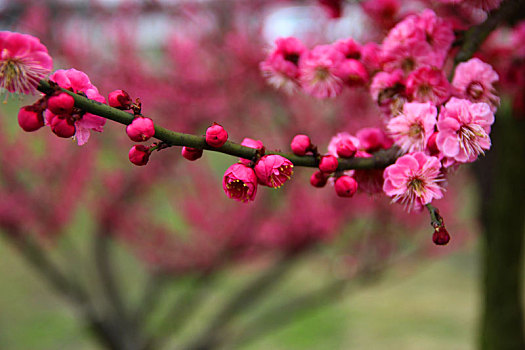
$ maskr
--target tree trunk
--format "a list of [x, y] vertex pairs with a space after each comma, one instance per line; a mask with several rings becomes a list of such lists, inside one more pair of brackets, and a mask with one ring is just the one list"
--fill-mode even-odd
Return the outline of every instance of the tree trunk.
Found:
[[525, 119], [513, 118], [509, 112], [502, 111], [496, 120], [493, 131], [493, 148], [484, 160], [478, 163], [476, 171], [481, 197], [482, 247], [482, 309], [480, 329], [480, 350], [525, 350], [522, 295], [523, 252], [525, 205]]

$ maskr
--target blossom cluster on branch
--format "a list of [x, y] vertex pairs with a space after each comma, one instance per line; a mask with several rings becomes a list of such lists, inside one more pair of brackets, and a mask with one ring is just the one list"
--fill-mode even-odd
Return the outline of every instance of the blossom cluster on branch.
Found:
[[[362, 45], [351, 37], [308, 49], [297, 37], [277, 38], [274, 48], [260, 65], [260, 69], [270, 84], [288, 94], [303, 92], [317, 99], [336, 98], [348, 89], [369, 89], [371, 99], [379, 106], [378, 127], [359, 129], [353, 134], [343, 131], [333, 137], [326, 153], [321, 153], [307, 135], [298, 135], [291, 141], [291, 149], [296, 156], [309, 157], [318, 169], [309, 180], [315, 188], [332, 183], [339, 197], [352, 197], [358, 190], [370, 193], [382, 192], [397, 202], [404, 204], [407, 210], [420, 209], [443, 196], [445, 180], [451, 170], [462, 163], [473, 162], [491, 146], [490, 130], [499, 101], [494, 86], [498, 81], [498, 75], [489, 64], [476, 57], [451, 69], [452, 47], [454, 39], [453, 23], [428, 9], [408, 16], [391, 29], [381, 44], [372, 42]], [[106, 120], [90, 110], [77, 107], [78, 95], [102, 103], [107, 102], [85, 73], [74, 69], [56, 71], [49, 76], [50, 91], [33, 105], [22, 107], [18, 116], [20, 126], [26, 131], [35, 131], [46, 125], [59, 137], [76, 139], [79, 145], [86, 144], [91, 131], [102, 131]], [[241, 201], [254, 201], [258, 186], [279, 187], [292, 177], [295, 158], [267, 150], [261, 141], [245, 138], [239, 149], [253, 148], [250, 159], [242, 158], [226, 170], [223, 179], [223, 189], [229, 197]], [[40, 81], [50, 73], [51, 59], [45, 47], [35, 37], [11, 32], [0, 32], [1, 63], [0, 69], [2, 89], [12, 93], [35, 93]], [[134, 102], [124, 90], [115, 90], [108, 95], [109, 107], [132, 112], [125, 132], [133, 142], [144, 142], [156, 135], [156, 126], [151, 119], [141, 115], [141, 101]], [[348, 169], [340, 166], [343, 160], [374, 158], [380, 150], [395, 153], [395, 163], [383, 168]], [[136, 165], [146, 165], [151, 153], [173, 145], [163, 141], [150, 146], [134, 145], [129, 152], [129, 160]], [[215, 122], [202, 138], [207, 148], [221, 149], [228, 140], [228, 132]], [[186, 142], [182, 137], [182, 155], [190, 161], [201, 157], [203, 149]], [[479, 6], [485, 10], [496, 7], [496, 3]], [[452, 82], [447, 81], [447, 73], [453, 73]]]

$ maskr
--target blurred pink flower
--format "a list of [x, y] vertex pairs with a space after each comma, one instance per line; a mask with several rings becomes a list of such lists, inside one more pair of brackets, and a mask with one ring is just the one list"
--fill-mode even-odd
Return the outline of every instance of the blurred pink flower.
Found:
[[468, 99], [473, 102], [484, 102], [489, 104], [494, 113], [499, 105], [500, 101], [493, 84], [498, 83], [499, 77], [495, 70], [488, 64], [477, 58], [473, 58], [465, 62], [461, 63], [457, 66], [452, 84], [459, 92], [461, 96]]
[[34, 94], [39, 83], [43, 79], [49, 74], [52, 68], [52, 59], [49, 55], [46, 47], [40, 43], [39, 39], [30, 35], [6, 31], [0, 31], [0, 93], [7, 92], [15, 93]]
[[311, 95], [318, 98], [333, 98], [337, 96], [342, 92], [343, 86], [343, 81], [338, 75], [339, 68], [344, 59], [344, 55], [332, 45], [320, 45], [313, 48], [310, 52], [306, 53], [299, 63], [300, 69], [300, 79], [301, 85], [306, 92]]
[[230, 166], [225, 172], [223, 179], [223, 188], [228, 197], [243, 202], [254, 201], [257, 190], [257, 177], [253, 169], [243, 164], [237, 163]]
[[419, 151], [424, 151], [427, 145], [428, 140], [433, 133], [436, 122], [437, 112], [437, 108], [429, 102], [423, 103], [412, 102], [410, 103], [405, 103], [403, 107], [403, 113], [389, 121], [387, 125], [387, 129], [391, 137], [404, 153]]
[[436, 140], [437, 146], [444, 157], [451, 158], [460, 163], [473, 162], [480, 154], [484, 154], [484, 150], [488, 150], [492, 144], [489, 136], [491, 126], [494, 121], [494, 115], [489, 106], [485, 103], [475, 103], [462, 99], [452, 98], [449, 102], [443, 106], [440, 112], [437, 123], [438, 133]]
[[292, 37], [285, 38], [278, 38], [275, 42], [275, 46], [266, 60], [260, 63], [260, 68], [264, 77], [266, 78], [269, 84], [288, 93], [294, 92], [298, 86], [299, 72], [299, 63], [301, 58], [306, 51], [306, 49], [299, 39]]
[[387, 196], [392, 197], [392, 202], [398, 202], [405, 205], [406, 210], [410, 212], [413, 209], [420, 209], [424, 205], [429, 203], [434, 199], [439, 199], [443, 197], [443, 189], [440, 184], [442, 180], [440, 170], [441, 164], [437, 157], [428, 156], [421, 152], [417, 152], [402, 156], [396, 160], [395, 164], [388, 166], [384, 172], [384, 180], [383, 190]]

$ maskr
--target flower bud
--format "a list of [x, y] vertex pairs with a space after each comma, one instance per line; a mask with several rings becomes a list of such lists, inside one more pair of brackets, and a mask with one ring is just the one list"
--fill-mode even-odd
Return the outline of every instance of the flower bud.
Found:
[[327, 182], [328, 178], [328, 175], [323, 173], [320, 171], [315, 171], [312, 175], [310, 179], [310, 184], [315, 187], [320, 188], [325, 186]]
[[336, 145], [336, 151], [338, 156], [345, 158], [349, 158], [354, 156], [357, 151], [357, 148], [354, 144], [350, 138], [342, 138]]
[[47, 108], [54, 114], [59, 115], [66, 114], [70, 114], [73, 110], [74, 105], [74, 101], [73, 97], [66, 93], [62, 92], [57, 95], [54, 95], [48, 98], [47, 103]]
[[109, 106], [120, 109], [125, 110], [130, 109], [132, 102], [132, 101], [128, 93], [122, 90], [117, 90], [110, 92], [108, 96], [108, 102]]
[[29, 132], [35, 131], [44, 126], [43, 110], [33, 106], [24, 106], [19, 110], [18, 117], [18, 121], [19, 125], [24, 131]]
[[129, 156], [129, 160], [134, 164], [138, 166], [142, 166], [147, 164], [149, 160], [149, 157], [150, 153], [149, 148], [143, 145], [134, 145], [130, 150], [128, 156]]
[[304, 156], [312, 147], [310, 139], [307, 135], [299, 134], [293, 138], [293, 139], [291, 143], [291, 148], [294, 154], [300, 156]]
[[338, 159], [334, 156], [330, 155], [326, 155], [321, 158], [321, 159], [319, 163], [319, 168], [323, 173], [327, 173], [328, 174], [332, 173], [337, 170], [338, 164]]
[[[248, 138], [244, 138], [242, 142], [241, 141], [241, 145], [259, 150], [262, 150], [261, 154], [264, 154], [264, 146], [261, 140], [255, 140]], [[242, 158], [240, 158], [240, 162], [246, 165], [250, 165], [251, 160]]]
[[155, 134], [154, 126], [153, 122], [150, 118], [144, 117], [139, 116], [133, 120], [131, 124], [126, 127], [126, 132], [129, 137], [132, 141], [139, 142], [147, 141], [149, 139]]
[[202, 157], [203, 151], [204, 150], [196, 148], [188, 147], [184, 146], [181, 152], [183, 157], [187, 159], [187, 160], [194, 161]]
[[244, 202], [254, 200], [257, 190], [257, 177], [253, 169], [243, 164], [237, 163], [229, 167], [226, 171], [223, 178], [223, 189], [229, 198]]
[[435, 230], [432, 237], [433, 243], [437, 245], [447, 245], [450, 240], [450, 236], [448, 232], [445, 227], [444, 225], [435, 227]]
[[211, 146], [214, 147], [219, 147], [223, 146], [228, 139], [228, 135], [225, 129], [220, 125], [216, 123], [213, 124], [213, 125], [209, 127], [206, 131], [206, 143]]
[[286, 181], [290, 179], [293, 172], [293, 165], [291, 161], [279, 155], [265, 155], [257, 163], [254, 168], [256, 174], [260, 184], [274, 188], [277, 188], [283, 185]]
[[351, 197], [356, 193], [358, 185], [357, 181], [352, 177], [350, 176], [344, 175], [336, 179], [334, 186], [336, 192], [338, 196], [343, 197]]
[[75, 135], [76, 131], [76, 128], [72, 119], [67, 115], [53, 115], [50, 120], [49, 124], [52, 131], [54, 133], [59, 137], [65, 138], [69, 138]]

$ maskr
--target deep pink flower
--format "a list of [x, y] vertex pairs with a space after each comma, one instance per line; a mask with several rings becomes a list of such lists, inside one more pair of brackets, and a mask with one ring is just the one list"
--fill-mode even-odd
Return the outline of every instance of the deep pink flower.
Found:
[[149, 148], [143, 145], [134, 145], [130, 150], [128, 155], [130, 162], [138, 166], [143, 166], [147, 164], [149, 160], [150, 152]]
[[340, 65], [346, 57], [332, 45], [320, 45], [315, 47], [309, 52], [304, 55], [299, 63], [300, 69], [300, 79], [303, 89], [309, 94], [318, 98], [333, 98], [337, 96], [342, 92], [343, 86], [343, 81], [338, 75]]
[[494, 121], [494, 115], [489, 106], [485, 103], [475, 103], [462, 99], [453, 98], [442, 107], [439, 115], [437, 124], [438, 132], [436, 140], [438, 148], [444, 157], [451, 158], [460, 163], [473, 162], [481, 154], [491, 146], [491, 141], [489, 136], [491, 126]]
[[451, 86], [443, 71], [434, 67], [429, 67], [425, 66], [413, 71], [408, 77], [406, 83], [406, 90], [407, 94], [412, 100], [420, 102], [432, 102], [435, 106], [442, 104], [450, 97], [451, 91]]
[[66, 93], [62, 92], [52, 96], [47, 99], [47, 108], [55, 114], [70, 114], [73, 110], [74, 105], [74, 101], [73, 97]]
[[392, 72], [380, 72], [375, 75], [370, 86], [370, 93], [384, 114], [389, 117], [398, 115], [402, 110], [403, 104], [407, 101], [406, 90], [403, 71], [399, 69]]
[[228, 139], [228, 134], [224, 128], [220, 125], [216, 123], [213, 124], [213, 125], [207, 128], [206, 132], [206, 136], [205, 136], [207, 144], [213, 147], [220, 147], [224, 145]]
[[142, 142], [146, 141], [151, 138], [155, 134], [154, 123], [150, 118], [140, 116], [133, 119], [131, 124], [126, 127], [126, 132], [129, 138], [133, 141], [138, 142]]
[[361, 57], [361, 45], [352, 38], [343, 39], [336, 41], [333, 45], [335, 49], [339, 51], [343, 54], [345, 58], [359, 60]]
[[0, 31], [0, 93], [7, 91], [13, 93], [35, 94], [39, 82], [49, 74], [52, 68], [52, 60], [48, 53], [47, 48], [40, 42], [38, 38], [28, 35], [6, 31]]
[[229, 167], [226, 171], [223, 178], [223, 188], [228, 197], [243, 202], [254, 201], [257, 190], [257, 177], [253, 169], [243, 164], [237, 163]]
[[363, 9], [371, 18], [380, 23], [386, 28], [394, 24], [395, 18], [399, 11], [401, 4], [399, 0], [368, 0], [360, 3]]
[[330, 18], [337, 18], [341, 17], [342, 11], [342, 6], [343, 0], [318, 0], [319, 4], [324, 8]]
[[306, 152], [310, 151], [312, 146], [310, 138], [306, 135], [302, 134], [295, 135], [291, 143], [291, 148], [292, 150], [295, 155], [303, 156], [307, 153]]
[[418, 15], [417, 26], [424, 31], [425, 40], [440, 59], [436, 67], [442, 67], [443, 63], [454, 40], [454, 36], [452, 24], [450, 21], [436, 16], [435, 12], [429, 9], [425, 9]]
[[299, 83], [299, 62], [306, 51], [306, 49], [299, 39], [292, 37], [288, 37], [286, 38], [278, 38], [275, 42], [275, 46], [265, 61], [261, 62], [260, 67], [263, 75], [271, 85], [278, 89], [281, 89], [288, 93], [295, 91]]
[[[97, 88], [91, 84], [89, 78], [85, 73], [72, 68], [67, 70], [57, 70], [49, 77], [51, 81], [55, 82], [61, 87], [72, 91], [76, 93], [82, 92], [90, 99], [94, 100], [101, 103], [106, 103], [105, 98], [99, 93]], [[90, 136], [90, 130], [102, 132], [106, 121], [106, 119], [90, 113], [84, 113], [86, 114], [74, 116], [75, 135], [78, 145], [82, 145], [86, 143]], [[52, 116], [48, 117], [49, 109], [46, 113], [46, 120], [50, 120]]]
[[500, 100], [493, 85], [499, 80], [498, 75], [491, 66], [477, 58], [473, 58], [468, 61], [461, 63], [456, 67], [454, 78], [451, 84], [458, 90], [462, 97], [466, 98], [473, 102], [484, 102], [489, 104], [494, 113], [499, 105]]
[[183, 146], [181, 153], [183, 157], [187, 159], [187, 160], [194, 161], [202, 157], [203, 151], [202, 149], [195, 148]]
[[335, 190], [338, 196], [343, 197], [352, 197], [356, 192], [358, 187], [358, 183], [357, 182], [353, 177], [345, 175], [344, 175], [337, 178], [334, 185]]
[[290, 179], [293, 173], [293, 165], [291, 161], [279, 155], [265, 155], [259, 159], [254, 168], [256, 176], [261, 184], [267, 186], [275, 188], [281, 187], [286, 181]]
[[404, 153], [419, 151], [424, 151], [427, 145], [428, 140], [433, 133], [436, 122], [437, 114], [437, 108], [429, 102], [423, 103], [411, 102], [413, 103], [405, 103], [403, 107], [403, 113], [398, 116], [393, 118], [388, 122], [387, 127], [389, 134]]
[[321, 159], [319, 163], [319, 169], [323, 172], [328, 174], [332, 173], [336, 171], [338, 166], [338, 160], [335, 156], [331, 155], [326, 155], [321, 157]]
[[110, 92], [108, 96], [108, 103], [111, 107], [120, 109], [125, 110], [129, 109], [132, 103], [131, 97], [129, 95], [126, 91], [122, 90], [116, 90], [111, 92]]
[[443, 189], [440, 183], [442, 179], [440, 171], [441, 164], [438, 158], [426, 155], [420, 151], [415, 153], [407, 154], [397, 159], [395, 164], [388, 166], [384, 172], [384, 179], [383, 190], [387, 196], [392, 197], [392, 202], [398, 202], [404, 205], [409, 212], [414, 208], [419, 209], [424, 205], [429, 203], [434, 199], [439, 199], [443, 197]]
[[19, 110], [18, 117], [18, 121], [19, 125], [24, 131], [28, 132], [32, 132], [37, 130], [44, 126], [44, 122], [43, 113], [42, 109], [34, 106], [24, 106]]

